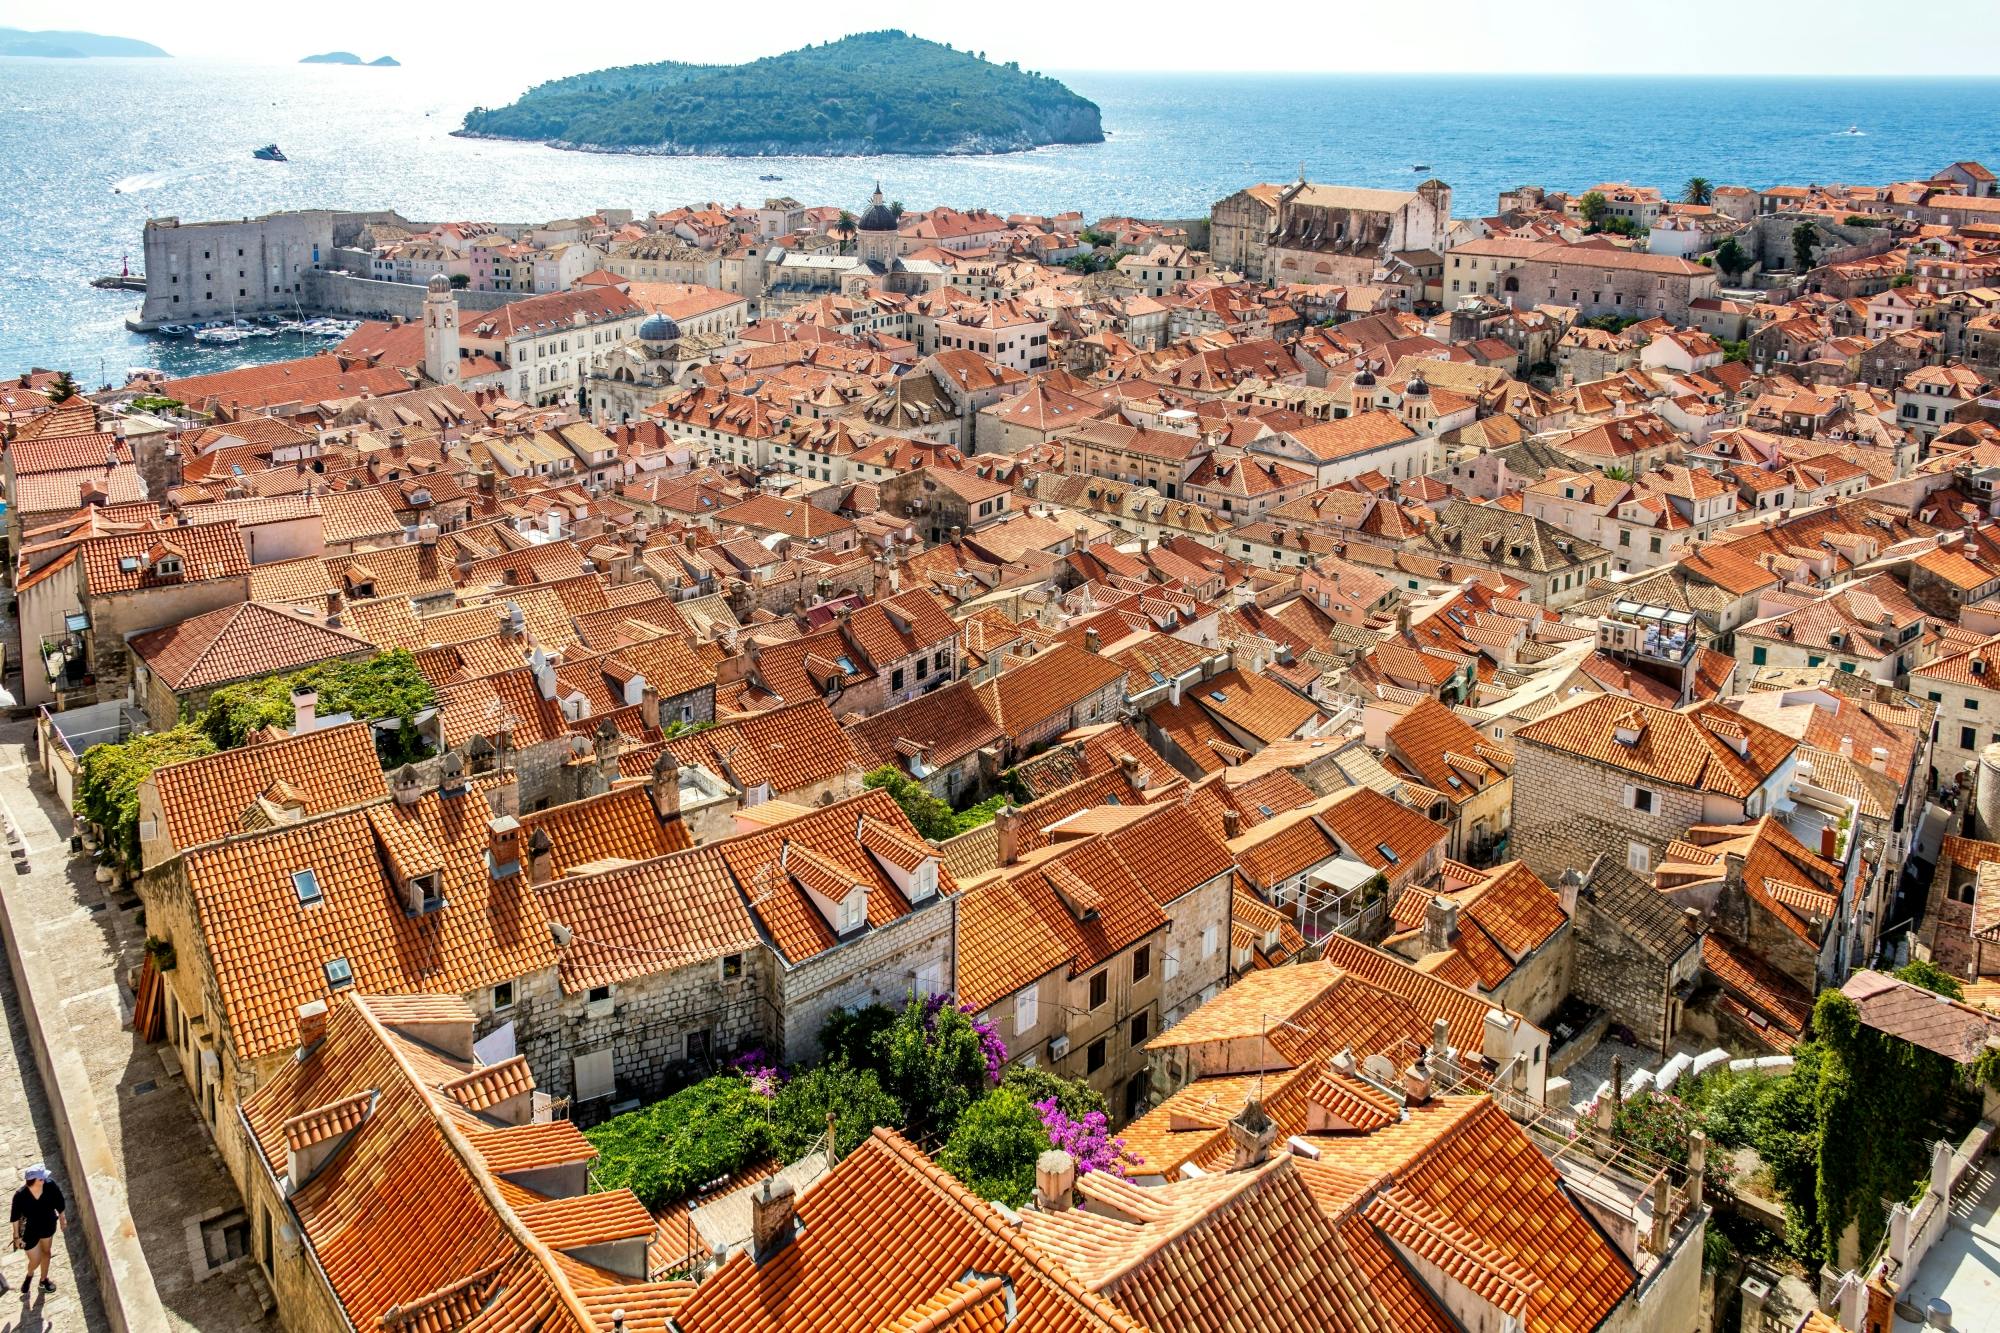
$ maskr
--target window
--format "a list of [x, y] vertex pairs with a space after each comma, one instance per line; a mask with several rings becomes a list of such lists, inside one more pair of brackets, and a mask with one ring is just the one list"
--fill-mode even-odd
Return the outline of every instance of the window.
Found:
[[306, 869], [292, 873], [291, 878], [298, 900], [302, 905], [320, 902], [323, 898], [323, 892], [312, 869]]
[[1650, 873], [1651, 863], [1651, 850], [1646, 844], [1635, 841], [1628, 843], [1627, 867], [1634, 872], [1642, 874]]
[[726, 955], [722, 960], [722, 977], [726, 980], [739, 979], [743, 974], [743, 967], [744, 961], [742, 953]]
[[1627, 808], [1642, 813], [1652, 814], [1657, 812], [1657, 795], [1650, 790], [1640, 787], [1627, 787]]
[[609, 1002], [612, 998], [612, 988], [608, 985], [601, 985], [590, 989], [587, 993], [587, 1003], [595, 1005]]
[[611, 1096], [615, 1086], [613, 1071], [613, 1052], [609, 1049], [577, 1055], [574, 1059], [574, 1096], [579, 1103]]
[[1104, 1005], [1108, 999], [1108, 970], [1099, 972], [1091, 977], [1088, 984], [1088, 1009], [1094, 1010]]
[[1132, 962], [1132, 974], [1134, 983], [1144, 980], [1151, 974], [1151, 966], [1150, 945], [1141, 945], [1134, 952]]
[[1218, 946], [1218, 927], [1212, 924], [1204, 927], [1202, 934], [1201, 956], [1205, 960], [1214, 956]]
[[515, 984], [512, 980], [495, 984], [492, 991], [493, 1009], [498, 1010], [509, 1008], [515, 1004], [516, 996]]
[[338, 957], [325, 962], [324, 973], [329, 987], [336, 990], [351, 986], [354, 980], [349, 962], [343, 957]]
[[865, 922], [866, 894], [858, 891], [850, 894], [841, 904], [838, 916], [837, 932], [843, 934], [860, 928]]
[[1016, 997], [1014, 1023], [1015, 1035], [1019, 1036], [1033, 1029], [1039, 1021], [1039, 983], [1035, 983], [1024, 990]]
[[1976, 733], [1974, 728], [1968, 726], [1961, 728], [1959, 748], [1969, 750], [1977, 748]]
[[1143, 1046], [1150, 1035], [1149, 1023], [1150, 1015], [1146, 1012], [1142, 1012], [1132, 1018], [1130, 1025], [1130, 1044], [1135, 1049]]
[[1107, 1057], [1108, 1042], [1107, 1038], [1099, 1038], [1089, 1046], [1087, 1052], [1086, 1073], [1095, 1073], [1105, 1065]]
[[1752, 659], [1753, 665], [1762, 665], [1766, 664], [1768, 655], [1766, 647], [1761, 646], [1753, 647]]

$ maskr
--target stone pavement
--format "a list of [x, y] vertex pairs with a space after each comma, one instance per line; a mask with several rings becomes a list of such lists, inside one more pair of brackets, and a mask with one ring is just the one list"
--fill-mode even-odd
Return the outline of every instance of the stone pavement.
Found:
[[[252, 1258], [236, 1257], [249, 1231], [240, 1218], [241, 1203], [167, 1045], [140, 1044], [129, 1031], [130, 981], [142, 957], [144, 934], [136, 895], [96, 881], [91, 860], [68, 853], [69, 817], [37, 774], [31, 777], [32, 723], [0, 724], [0, 808], [19, 830], [28, 850], [26, 874], [0, 861], [0, 892], [24, 965], [40, 980], [26, 1015], [58, 1063], [59, 1096], [75, 1100], [66, 1136], [84, 1158], [104, 1164], [92, 1177], [123, 1216], [98, 1218], [111, 1259], [111, 1281], [102, 1286], [105, 1324], [71, 1323], [65, 1327], [111, 1327], [140, 1318], [176, 1329], [221, 1331], [276, 1328], [262, 1274]], [[28, 1149], [0, 1136], [0, 1149], [11, 1155]], [[0, 1331], [10, 1313], [9, 1298], [0, 1298]], [[33, 1149], [57, 1168], [57, 1151]], [[56, 1168], [67, 1190], [69, 1172]]]
[[[0, 1191], [10, 1192], [18, 1186], [23, 1168], [38, 1161], [49, 1165], [68, 1198], [73, 1190], [29, 1041], [10, 969], [0, 963]], [[26, 1260], [12, 1251], [0, 1256], [0, 1271], [12, 1290], [0, 1298], [0, 1330], [38, 1331], [105, 1330], [108, 1326], [82, 1223], [72, 1206], [68, 1229], [58, 1236], [51, 1271], [59, 1291], [24, 1303], [19, 1291]]]

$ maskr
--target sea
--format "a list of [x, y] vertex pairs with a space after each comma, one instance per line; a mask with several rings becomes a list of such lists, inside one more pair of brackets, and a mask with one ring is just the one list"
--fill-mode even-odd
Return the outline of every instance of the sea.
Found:
[[[1297, 178], [1376, 187], [1407, 186], [1434, 175], [1452, 185], [1457, 216], [1492, 211], [1498, 191], [1528, 183], [1569, 190], [1619, 180], [1677, 192], [1690, 175], [1733, 184], [1876, 182], [1922, 176], [1963, 157], [2000, 167], [2000, 79], [1639, 78], [1603, 76], [1289, 75], [1056, 72], [1101, 107], [1106, 142], [994, 156], [723, 159], [594, 154], [451, 136], [469, 107], [504, 104], [552, 71], [514, 70], [400, 54], [401, 68], [241, 64], [190, 59], [0, 60], [0, 374], [65, 367], [87, 384], [121, 383], [132, 366], [188, 374], [309, 351], [281, 337], [220, 349], [125, 330], [139, 296], [91, 288], [90, 278], [142, 268], [142, 225], [151, 216], [203, 220], [298, 208], [396, 209], [411, 219], [545, 220], [615, 206], [650, 212], [694, 201], [757, 203], [774, 193], [859, 210], [875, 186], [912, 209], [936, 205], [1166, 218], [1203, 216], [1212, 202], [1248, 184]], [[254, 161], [251, 149], [276, 141], [291, 161]]]

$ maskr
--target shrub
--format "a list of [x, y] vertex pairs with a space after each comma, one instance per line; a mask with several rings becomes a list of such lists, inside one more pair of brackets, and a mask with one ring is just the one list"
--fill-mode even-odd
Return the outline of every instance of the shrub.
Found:
[[614, 1118], [585, 1133], [600, 1155], [593, 1169], [593, 1187], [602, 1190], [629, 1187], [649, 1208], [668, 1203], [771, 1156], [778, 1138], [772, 1124], [772, 1102], [756, 1094], [747, 1078], [725, 1073], [704, 1080], [650, 1106]]
[[935, 994], [921, 999], [912, 996], [887, 1034], [888, 1089], [902, 1107], [905, 1129], [918, 1140], [933, 1143], [948, 1137], [964, 1113], [997, 1077], [998, 1060], [1006, 1054], [991, 1029], [976, 1023], [972, 1015]]
[[90, 746], [81, 758], [77, 791], [77, 807], [87, 821], [103, 829], [108, 849], [125, 865], [135, 868], [139, 865], [138, 826], [138, 787], [158, 767], [213, 753], [217, 747], [202, 733], [186, 723], [167, 731], [136, 736], [119, 743]]
[[1109, 1111], [1103, 1095], [1083, 1080], [1067, 1079], [1043, 1069], [1017, 1066], [1006, 1071], [1000, 1086], [1020, 1093], [1031, 1102], [1042, 1102], [1053, 1098], [1066, 1115], [1080, 1118], [1093, 1112], [1102, 1113]]
[[825, 1020], [818, 1035], [823, 1061], [829, 1063], [845, 1063], [856, 1069], [874, 1072], [878, 1077], [886, 1078], [888, 1070], [887, 1034], [897, 1021], [897, 1011], [883, 1004], [873, 1004], [852, 1010], [837, 1010]]
[[216, 692], [197, 724], [218, 749], [240, 746], [251, 732], [267, 725], [290, 730], [295, 720], [291, 697], [295, 689], [308, 688], [318, 693], [317, 711], [323, 715], [346, 713], [371, 720], [396, 720], [396, 728], [375, 733], [387, 767], [423, 757], [428, 747], [415, 725], [415, 715], [436, 703], [436, 693], [407, 650], [394, 649], [363, 662], [329, 661], [289, 675], [278, 675], [228, 686]]

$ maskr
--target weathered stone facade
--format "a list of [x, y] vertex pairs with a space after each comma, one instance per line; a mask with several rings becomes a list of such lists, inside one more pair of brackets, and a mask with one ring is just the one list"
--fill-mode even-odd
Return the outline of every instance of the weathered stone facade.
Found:
[[819, 1057], [819, 1029], [834, 1011], [879, 1003], [898, 1008], [913, 992], [948, 994], [956, 989], [955, 953], [956, 895], [936, 894], [916, 904], [908, 915], [859, 935], [797, 965], [776, 963], [774, 996], [778, 1018], [777, 1051], [788, 1064], [807, 1064]]

